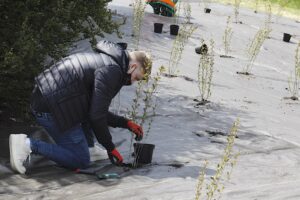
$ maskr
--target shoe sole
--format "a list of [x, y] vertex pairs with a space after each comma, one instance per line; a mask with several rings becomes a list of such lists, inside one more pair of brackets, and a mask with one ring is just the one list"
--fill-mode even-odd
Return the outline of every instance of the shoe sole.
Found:
[[91, 157], [90, 158], [91, 163], [92, 162], [97, 161], [104, 160], [108, 159], [108, 156], [101, 156], [103, 157], [97, 156], [93, 156]]
[[14, 156], [15, 152], [13, 149], [14, 137], [16, 136], [13, 134], [11, 134], [9, 140], [10, 155], [10, 159], [11, 167], [16, 171], [21, 174], [25, 174], [26, 170], [24, 173], [23, 170], [18, 169], [15, 164], [14, 159], [12, 159], [16, 156]]
[[13, 155], [12, 144], [13, 136], [11, 133], [9, 137], [9, 142], [10, 156], [10, 164], [12, 168], [12, 169], [16, 171], [15, 162], [14, 164]]

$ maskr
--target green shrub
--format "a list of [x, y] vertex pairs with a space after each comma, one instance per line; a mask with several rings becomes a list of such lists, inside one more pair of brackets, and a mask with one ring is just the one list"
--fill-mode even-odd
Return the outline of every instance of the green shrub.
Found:
[[176, 75], [178, 71], [178, 66], [180, 59], [181, 61], [183, 51], [189, 39], [197, 28], [196, 26], [192, 24], [193, 25], [187, 24], [183, 24], [180, 28], [178, 34], [173, 42], [172, 48], [169, 61], [168, 75], [171, 76], [176, 76]]
[[231, 19], [230, 15], [229, 17], [228, 15], [226, 26], [224, 33], [223, 38], [224, 51], [225, 57], [228, 56], [228, 55], [230, 51], [230, 46], [232, 38], [233, 33], [232, 28], [230, 25]]
[[34, 83], [34, 78], [44, 67], [48, 67], [56, 60], [65, 55], [75, 41], [89, 37], [92, 44], [96, 43], [95, 35], [103, 36], [104, 32], [110, 33], [115, 32], [119, 33], [117, 24], [113, 22], [111, 12], [107, 8], [108, 0], [80, 1], [46, 0], [45, 1], [35, 0], [20, 1], [20, 0], [13, 1], [3, 0], [0, 4], [0, 31], [1, 35], [0, 40], [1, 44], [0, 53], [0, 77], [1, 81], [0, 88], [0, 109], [8, 109], [15, 114], [21, 114], [25, 107], [27, 108], [29, 96]]
[[[211, 95], [211, 90], [212, 80], [214, 69], [213, 71], [214, 63], [214, 42], [211, 38], [209, 48], [209, 52], [205, 52], [200, 56], [200, 60], [198, 66], [198, 71], [197, 75], [198, 81], [198, 86], [200, 94], [200, 101], [203, 103], [207, 103], [208, 101], [208, 99]], [[201, 46], [203, 46], [205, 44], [203, 39], [201, 39]]]
[[268, 37], [271, 31], [271, 29], [265, 27], [258, 30], [258, 31], [251, 42], [248, 45], [246, 52], [248, 58], [248, 62], [241, 73], [242, 74], [244, 74], [249, 75], [255, 61], [258, 55], [263, 44]]
[[300, 42], [299, 42], [296, 49], [295, 54], [295, 65], [293, 73], [291, 73], [290, 77], [288, 79], [288, 91], [289, 91], [291, 95], [291, 99], [296, 100], [300, 99], [299, 98], [299, 87], [300, 69]]
[[198, 179], [198, 183], [196, 189], [196, 191], [195, 200], [199, 200], [201, 199], [201, 195], [205, 192], [206, 196], [205, 200], [211, 200], [220, 199], [225, 186], [224, 187], [225, 182], [230, 180], [233, 170], [233, 169], [237, 163], [237, 160], [240, 155], [240, 152], [235, 153], [233, 147], [234, 147], [235, 139], [237, 136], [237, 134], [240, 122], [238, 118], [234, 123], [230, 130], [230, 131], [227, 137], [227, 143], [224, 152], [220, 161], [217, 165], [216, 171], [214, 175], [210, 178], [209, 183], [205, 184], [206, 188], [204, 190], [203, 187], [205, 181], [206, 183], [205, 178], [206, 170], [208, 165], [208, 161], [205, 161], [204, 166], [201, 170]]
[[133, 34], [134, 38], [135, 48], [137, 50], [139, 46], [140, 36], [141, 28], [143, 19], [146, 6], [146, 4], [144, 0], [135, 0], [133, 3]]
[[[151, 129], [152, 125], [154, 119], [153, 118], [156, 114], [157, 103], [156, 102], [155, 94], [157, 91], [161, 77], [165, 70], [165, 66], [161, 66], [156, 74], [153, 76], [150, 74], [146, 74], [147, 77], [146, 80], [140, 81], [139, 80], [138, 85], [135, 92], [135, 96], [133, 99], [133, 105], [132, 103], [130, 112], [128, 109], [128, 118], [129, 118], [140, 125], [141, 126], [145, 128], [144, 131], [144, 141], [146, 140], [148, 136]], [[129, 152], [133, 152], [131, 151], [133, 144], [134, 134], [132, 134], [130, 145], [130, 149]], [[134, 160], [132, 165], [136, 166], [136, 161], [138, 160]], [[129, 157], [131, 157], [130, 154]]]
[[178, 34], [173, 42], [172, 48], [169, 61], [168, 74], [170, 76], [176, 76], [178, 64], [181, 59], [183, 51], [189, 39], [192, 35], [194, 31], [198, 28], [196, 25], [190, 23], [191, 15], [191, 7], [189, 3], [188, 2], [183, 4], [184, 14], [184, 23], [182, 23], [180, 28]]
[[238, 19], [239, 15], [239, 11], [241, 2], [241, 0], [235, 0], [234, 3], [234, 9], [235, 23], [239, 23], [239, 17]]

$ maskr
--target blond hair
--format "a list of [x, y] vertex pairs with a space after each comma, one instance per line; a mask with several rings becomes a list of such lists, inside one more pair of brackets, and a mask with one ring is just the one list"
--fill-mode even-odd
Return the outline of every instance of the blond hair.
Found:
[[131, 60], [139, 62], [144, 70], [146, 74], [150, 75], [151, 74], [152, 64], [152, 60], [151, 56], [148, 52], [142, 51], [133, 51], [128, 54], [130, 54], [130, 58]]

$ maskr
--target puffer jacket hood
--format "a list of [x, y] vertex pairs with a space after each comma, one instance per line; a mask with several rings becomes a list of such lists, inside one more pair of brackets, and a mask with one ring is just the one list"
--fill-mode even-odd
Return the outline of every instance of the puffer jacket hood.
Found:
[[114, 61], [118, 63], [121, 67], [123, 72], [126, 74], [128, 70], [129, 60], [129, 55], [127, 51], [128, 50], [123, 50], [121, 46], [115, 43], [108, 41], [104, 40], [99, 42], [98, 42], [96, 46], [96, 52], [101, 53], [108, 55], [114, 59]]

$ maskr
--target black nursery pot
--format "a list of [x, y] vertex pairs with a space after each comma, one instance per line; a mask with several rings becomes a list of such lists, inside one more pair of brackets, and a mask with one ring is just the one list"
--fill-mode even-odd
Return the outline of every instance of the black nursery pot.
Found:
[[148, 164], [152, 162], [152, 157], [155, 146], [156, 145], [151, 144], [139, 143], [134, 143], [134, 152], [135, 160], [137, 164]]
[[117, 43], [117, 44], [122, 47], [123, 50], [126, 50], [127, 48], [127, 43], [121, 42]]
[[157, 33], [162, 33], [163, 25], [162, 23], [154, 23], [154, 32]]
[[170, 34], [173, 35], [178, 35], [179, 27], [178, 25], [170, 25]]
[[283, 41], [286, 42], [290, 42], [291, 36], [290, 34], [286, 33], [284, 33], [283, 36]]
[[195, 48], [195, 52], [198, 54], [205, 55], [203, 54], [207, 54], [208, 50], [208, 46], [205, 44], [201, 45], [203, 46], [197, 47]]
[[209, 8], [205, 8], [204, 11], [206, 13], [210, 13], [211, 11], [211, 9]]

